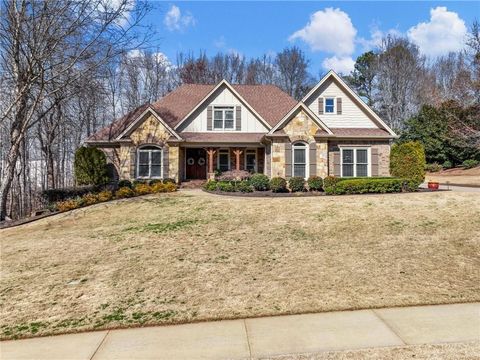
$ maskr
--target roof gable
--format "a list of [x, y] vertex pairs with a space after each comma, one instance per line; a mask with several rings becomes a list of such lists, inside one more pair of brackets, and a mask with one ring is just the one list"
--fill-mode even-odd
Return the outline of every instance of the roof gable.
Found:
[[269, 134], [272, 134], [278, 130], [279, 130], [286, 126], [300, 111], [304, 111], [317, 125], [317, 126], [328, 134], [333, 134], [331, 130], [302, 102], [298, 102], [296, 106], [291, 109], [270, 131]]

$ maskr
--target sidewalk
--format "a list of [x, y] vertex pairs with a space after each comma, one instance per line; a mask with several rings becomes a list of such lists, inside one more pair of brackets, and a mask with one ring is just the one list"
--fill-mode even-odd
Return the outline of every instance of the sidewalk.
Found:
[[1, 360], [18, 359], [92, 359], [96, 360], [113, 359], [243, 359], [300, 353], [312, 353], [333, 350], [346, 350], [419, 344], [433, 344], [449, 342], [463, 342], [480, 340], [480, 303], [441, 305], [323, 313], [270, 317], [178, 325], [103, 331], [12, 341], [0, 342], [0, 356]]

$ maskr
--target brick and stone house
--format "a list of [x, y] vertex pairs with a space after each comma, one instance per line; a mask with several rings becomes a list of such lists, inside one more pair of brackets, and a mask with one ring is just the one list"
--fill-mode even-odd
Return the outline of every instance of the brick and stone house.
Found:
[[191, 179], [207, 179], [213, 177], [215, 170], [245, 170], [266, 174], [270, 177], [313, 176], [389, 176], [390, 143], [397, 136], [344, 82], [335, 72], [331, 71], [300, 101], [296, 101], [277, 87], [270, 85], [231, 85], [225, 80], [216, 85], [183, 85], [154, 103], [141, 106], [88, 138], [86, 144], [100, 148], [104, 151], [121, 179], [131, 179], [172, 178], [179, 182]]

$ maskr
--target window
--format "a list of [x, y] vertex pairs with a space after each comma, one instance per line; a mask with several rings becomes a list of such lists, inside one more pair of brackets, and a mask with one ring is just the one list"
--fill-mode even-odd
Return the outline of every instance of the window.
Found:
[[162, 175], [162, 151], [160, 148], [153, 146], [148, 146], [139, 148], [137, 158], [137, 178], [160, 178]]
[[234, 130], [234, 107], [214, 107], [214, 119], [213, 128], [216, 130]]
[[307, 178], [307, 144], [303, 143], [297, 143], [292, 146], [293, 156], [293, 176], [299, 176], [297, 177]]
[[335, 111], [335, 99], [333, 98], [325, 98], [324, 104], [325, 104], [324, 114], [325, 113], [334, 113]]
[[229, 150], [219, 150], [218, 155], [218, 169], [221, 171], [228, 171], [230, 168], [230, 161]]
[[365, 177], [369, 176], [369, 150], [364, 148], [341, 148], [341, 158], [342, 162], [341, 167], [341, 177]]
[[252, 172], [256, 172], [257, 164], [257, 153], [256, 149], [249, 149], [251, 150], [246, 150], [245, 159], [245, 169], [248, 171]]

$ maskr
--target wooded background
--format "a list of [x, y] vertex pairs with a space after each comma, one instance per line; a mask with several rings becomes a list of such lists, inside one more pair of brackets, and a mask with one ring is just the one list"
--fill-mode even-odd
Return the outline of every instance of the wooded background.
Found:
[[[275, 84], [298, 100], [318, 82], [322, 74], [310, 74], [308, 57], [298, 47], [289, 47], [276, 54], [252, 58], [233, 53], [219, 53], [211, 57], [195, 48], [189, 53], [179, 53], [173, 63], [161, 53], [157, 36], [142, 22], [151, 5], [130, 0], [109, 1], [101, 0], [51, 0], [43, 2], [32, 2], [24, 0], [4, 0], [0, 7], [0, 220], [27, 216], [36, 208], [39, 190], [75, 185], [72, 168], [74, 152], [88, 136], [110, 122], [142, 104], [152, 102], [184, 83], [201, 83], [214, 84], [223, 79], [240, 84]], [[433, 60], [421, 55], [417, 47], [405, 38], [390, 36], [384, 38], [381, 46], [360, 56], [355, 65], [355, 70], [343, 77], [385, 121], [406, 140], [420, 140], [426, 147], [428, 161], [459, 163], [466, 159], [480, 159], [480, 25], [476, 20], [472, 25], [463, 50]]]

